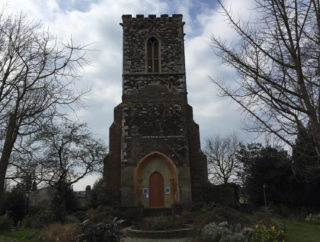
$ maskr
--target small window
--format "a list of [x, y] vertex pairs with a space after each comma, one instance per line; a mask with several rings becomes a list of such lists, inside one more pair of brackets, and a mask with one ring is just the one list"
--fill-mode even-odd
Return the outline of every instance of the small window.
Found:
[[150, 72], [159, 72], [160, 61], [159, 60], [159, 43], [157, 39], [153, 37], [152, 37], [148, 39], [147, 44], [147, 71]]

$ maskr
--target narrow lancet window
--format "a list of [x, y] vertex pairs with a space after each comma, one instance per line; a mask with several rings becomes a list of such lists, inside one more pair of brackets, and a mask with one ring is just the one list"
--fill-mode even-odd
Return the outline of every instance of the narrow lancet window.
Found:
[[152, 37], [148, 39], [147, 44], [147, 71], [150, 72], [159, 72], [159, 64], [160, 66], [159, 57], [159, 43], [157, 39], [153, 37]]

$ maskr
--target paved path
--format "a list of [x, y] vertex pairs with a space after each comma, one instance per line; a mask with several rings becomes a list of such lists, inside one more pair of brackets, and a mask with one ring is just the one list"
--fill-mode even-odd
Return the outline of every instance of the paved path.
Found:
[[167, 239], [154, 239], [138, 238], [132, 238], [126, 237], [121, 239], [121, 242], [190, 242], [193, 240], [190, 238], [183, 238]]

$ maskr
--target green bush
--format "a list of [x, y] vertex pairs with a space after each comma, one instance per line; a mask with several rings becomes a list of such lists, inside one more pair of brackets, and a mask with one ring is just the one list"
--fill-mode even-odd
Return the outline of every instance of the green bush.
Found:
[[240, 224], [244, 226], [250, 224], [250, 222], [244, 214], [243, 214], [237, 210], [227, 207], [217, 207], [212, 210], [208, 212], [201, 211], [195, 218], [195, 229], [197, 234], [200, 235], [202, 228], [207, 224], [212, 223], [210, 222], [220, 223], [226, 221], [231, 225], [235, 226], [238, 224]]
[[116, 213], [115, 213], [117, 217], [119, 217], [122, 219], [126, 220], [126, 224], [129, 225], [133, 223], [135, 223], [141, 221], [143, 217], [143, 207], [141, 206], [136, 207], [123, 208], [120, 210], [115, 210]]
[[272, 225], [256, 224], [255, 227], [255, 229], [252, 236], [252, 242], [280, 242], [285, 241], [285, 234], [284, 229], [282, 229], [274, 225]]
[[20, 186], [17, 185], [17, 186], [12, 189], [11, 191], [7, 191], [5, 194], [4, 198], [4, 207], [6, 211], [9, 211], [8, 215], [13, 219], [15, 225], [16, 224], [22, 220], [25, 215], [26, 211], [26, 200], [25, 193], [24, 189]]
[[0, 216], [0, 232], [7, 231], [11, 229], [13, 225], [13, 220], [9, 217], [6, 215], [2, 216]]
[[81, 232], [79, 236], [77, 241], [80, 242], [99, 242], [101, 241], [116, 242], [120, 241], [122, 234], [119, 228], [119, 224], [123, 221], [116, 219], [118, 218], [114, 218], [112, 222], [108, 223], [94, 223], [89, 220], [85, 220], [81, 225]]
[[51, 210], [40, 210], [36, 213], [25, 216], [22, 222], [23, 227], [32, 228], [41, 228], [46, 225], [55, 221], [55, 217]]
[[73, 190], [72, 185], [71, 187], [68, 183], [61, 181], [63, 182], [59, 182], [53, 187], [54, 189], [54, 195], [52, 200], [51, 201], [51, 209], [54, 213], [56, 219], [62, 222], [64, 222], [67, 212], [73, 212], [77, 210], [79, 206], [79, 202]]
[[237, 208], [239, 207], [239, 187], [235, 184], [231, 184], [214, 185], [210, 183], [206, 183], [202, 188], [203, 199], [204, 203], [208, 204], [212, 203], [224, 206], [227, 206]]
[[224, 222], [218, 223], [213, 222], [204, 226], [201, 233], [201, 236], [203, 240], [208, 241], [231, 242], [245, 242], [249, 240], [252, 235], [253, 229], [249, 228], [243, 228], [239, 225], [234, 226], [227, 223], [228, 222]]
[[106, 192], [106, 183], [104, 179], [102, 178], [100, 179], [94, 183], [93, 187], [90, 192], [89, 199], [89, 206], [92, 208], [96, 208], [99, 206], [107, 206], [111, 204], [110, 199], [110, 194]]
[[72, 214], [72, 215], [78, 218], [81, 222], [85, 220], [86, 218], [86, 212], [84, 211], [77, 211], [73, 213]]
[[144, 230], [165, 230], [181, 228], [185, 227], [186, 222], [184, 218], [180, 216], [180, 217], [173, 218], [172, 216], [166, 216], [160, 215], [162, 216], [147, 217], [145, 218], [136, 225], [135, 226], [136, 228]]
[[86, 214], [85, 218], [95, 223], [101, 222], [105, 222], [110, 220], [114, 217], [115, 209], [111, 207], [105, 206], [99, 206], [98, 208], [94, 209], [89, 209], [86, 213]]
[[318, 214], [309, 214], [305, 219], [306, 222], [318, 225], [320, 225], [320, 213]]

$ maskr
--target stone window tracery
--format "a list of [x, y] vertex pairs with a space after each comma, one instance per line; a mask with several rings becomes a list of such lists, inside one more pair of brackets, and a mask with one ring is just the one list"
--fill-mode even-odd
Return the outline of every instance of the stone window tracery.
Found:
[[159, 54], [160, 56], [159, 49], [159, 42], [156, 38], [152, 37], [148, 39], [147, 44], [147, 72], [158, 72], [160, 71], [160, 67]]

